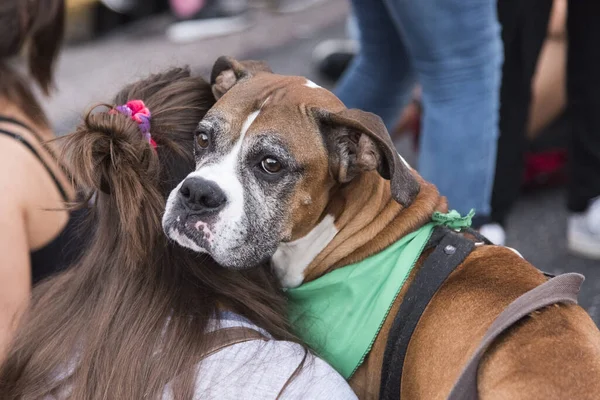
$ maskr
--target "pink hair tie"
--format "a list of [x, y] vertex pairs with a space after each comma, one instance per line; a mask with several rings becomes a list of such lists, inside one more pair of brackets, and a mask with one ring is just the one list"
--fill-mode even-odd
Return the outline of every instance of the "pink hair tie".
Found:
[[151, 145], [155, 149], [157, 148], [157, 144], [152, 138], [150, 132], [150, 126], [151, 113], [142, 100], [129, 100], [126, 104], [115, 107], [110, 113], [114, 113], [117, 111], [128, 116], [137, 123], [143, 136]]

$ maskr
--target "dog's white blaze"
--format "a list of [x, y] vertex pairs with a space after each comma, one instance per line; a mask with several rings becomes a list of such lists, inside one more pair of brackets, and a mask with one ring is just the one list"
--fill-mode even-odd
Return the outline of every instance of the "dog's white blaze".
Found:
[[218, 184], [225, 194], [227, 198], [227, 206], [220, 212], [218, 225], [222, 223], [228, 224], [232, 222], [240, 221], [243, 215], [244, 209], [244, 189], [237, 172], [237, 166], [242, 148], [242, 144], [246, 134], [252, 124], [259, 114], [260, 109], [251, 113], [243, 123], [239, 139], [228, 154], [217, 163], [204, 166], [188, 175], [188, 177], [200, 177], [207, 180], [213, 181]]
[[328, 215], [305, 236], [292, 242], [284, 243], [280, 244], [272, 258], [273, 267], [283, 286], [288, 288], [297, 287], [303, 282], [305, 269], [314, 259], [329, 243], [339, 231], [335, 226], [333, 216]]
[[310, 88], [323, 88], [312, 81], [307, 79], [305, 84], [303, 85]]
[[207, 251], [203, 248], [195, 243], [192, 239], [181, 233], [175, 228], [170, 228], [168, 236], [182, 246], [190, 249], [196, 252], [201, 253], [206, 253]]

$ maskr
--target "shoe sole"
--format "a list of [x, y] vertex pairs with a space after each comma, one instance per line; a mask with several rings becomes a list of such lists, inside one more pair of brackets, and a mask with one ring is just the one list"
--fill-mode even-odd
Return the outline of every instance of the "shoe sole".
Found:
[[572, 254], [586, 258], [596, 260], [600, 260], [600, 246], [598, 242], [589, 239], [587, 236], [579, 234], [578, 233], [569, 231], [567, 235], [567, 245], [568, 249]]
[[350, 54], [355, 55], [358, 51], [358, 44], [350, 40], [329, 39], [321, 42], [315, 47], [312, 53], [312, 57], [313, 63], [318, 64], [322, 62], [328, 57], [335, 53], [339, 53]]

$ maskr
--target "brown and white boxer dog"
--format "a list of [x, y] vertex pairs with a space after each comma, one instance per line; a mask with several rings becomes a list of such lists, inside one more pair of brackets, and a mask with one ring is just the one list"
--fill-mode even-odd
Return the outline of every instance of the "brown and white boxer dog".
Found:
[[[283, 285], [292, 288], [376, 253], [429, 221], [434, 211], [447, 211], [446, 201], [432, 184], [426, 182], [398, 155], [381, 120], [370, 113], [347, 109], [333, 94], [304, 78], [276, 75], [260, 62], [241, 63], [229, 58], [219, 58], [212, 71], [213, 91], [218, 100], [199, 125], [195, 147], [196, 169], [170, 194], [163, 220], [164, 230], [172, 239], [193, 250], [208, 253], [227, 268], [248, 268], [270, 259]], [[411, 339], [405, 359], [401, 390], [404, 399], [444, 399], [492, 321], [516, 298], [545, 281], [544, 275], [510, 249], [496, 246], [478, 246], [439, 288], [424, 312]], [[518, 323], [489, 348], [477, 374], [480, 399], [600, 399], [600, 333], [589, 316], [579, 305], [550, 306]], [[399, 294], [366, 359], [349, 381], [360, 399], [378, 398], [383, 354], [391, 324], [409, 285], [422, 262], [422, 256]]]

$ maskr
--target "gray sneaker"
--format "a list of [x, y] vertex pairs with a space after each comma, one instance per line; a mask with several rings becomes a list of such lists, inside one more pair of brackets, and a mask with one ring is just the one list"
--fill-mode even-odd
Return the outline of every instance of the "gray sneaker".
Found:
[[587, 210], [582, 213], [575, 213], [569, 216], [568, 220], [567, 241], [568, 250], [577, 255], [592, 259], [596, 259], [600, 260], [600, 196], [591, 202]]

